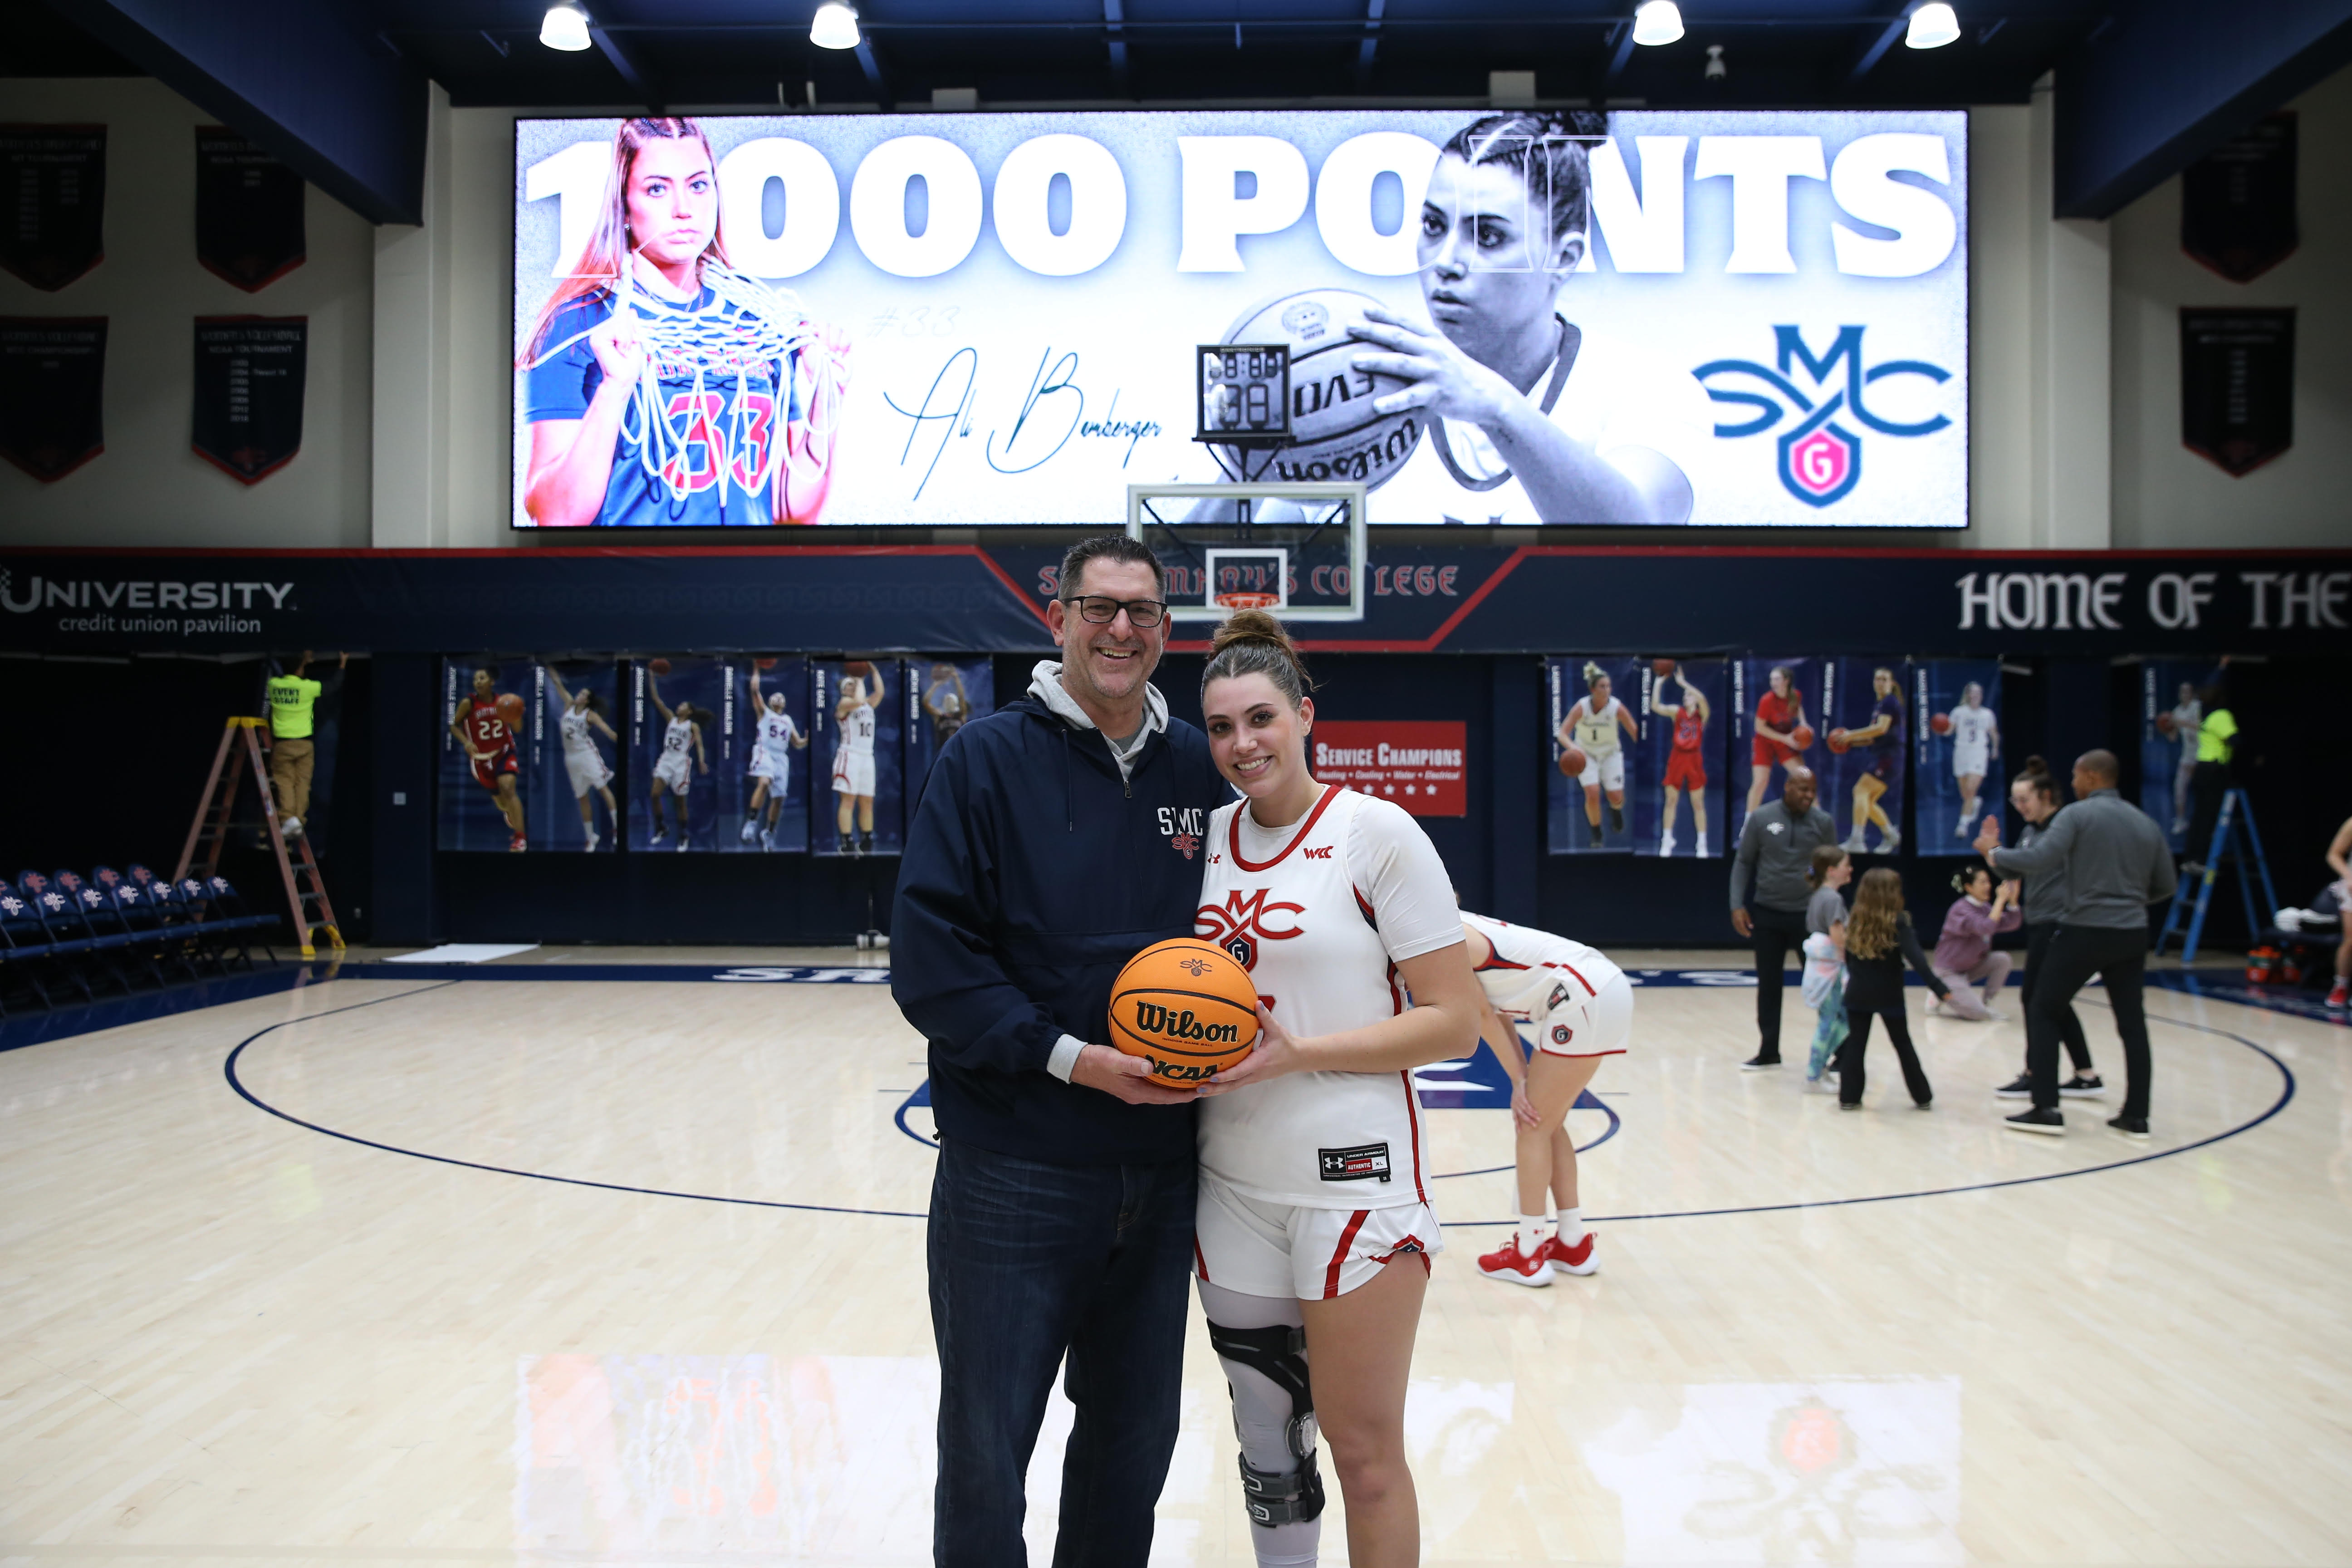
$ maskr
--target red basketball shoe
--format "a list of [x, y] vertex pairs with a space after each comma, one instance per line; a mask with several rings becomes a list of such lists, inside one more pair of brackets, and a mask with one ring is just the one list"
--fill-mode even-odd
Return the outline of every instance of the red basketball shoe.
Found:
[[1594, 1233], [1589, 1231], [1573, 1247], [1565, 1245], [1556, 1235], [1546, 1243], [1546, 1261], [1575, 1276], [1588, 1276], [1596, 1272], [1598, 1268]]
[[1533, 1258], [1520, 1253], [1515, 1235], [1500, 1250], [1481, 1256], [1478, 1260], [1479, 1270], [1487, 1277], [1532, 1287], [1547, 1286], [1552, 1282], [1553, 1271], [1549, 1258], [1549, 1245]]

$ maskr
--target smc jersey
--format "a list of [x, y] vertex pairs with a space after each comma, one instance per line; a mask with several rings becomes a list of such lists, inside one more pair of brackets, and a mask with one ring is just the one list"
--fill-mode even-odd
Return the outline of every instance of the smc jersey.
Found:
[[[1401, 806], [1330, 785], [1302, 821], [1277, 830], [1260, 829], [1247, 816], [1248, 801], [1232, 803], [1213, 815], [1196, 934], [1224, 948], [1249, 970], [1262, 1002], [1289, 1033], [1306, 1037], [1365, 1027], [1406, 1010], [1395, 963], [1462, 941], [1450, 880], [1427, 836]], [[1246, 1196], [1276, 1205], [1355, 1210], [1426, 1203], [1426, 1139], [1410, 1072], [1299, 1072], [1208, 1100], [1200, 1108], [1201, 1169]]]
[[469, 693], [464, 722], [467, 738], [480, 760], [489, 760], [514, 748], [514, 736], [498, 711], [496, 697], [487, 699]]
[[[706, 372], [698, 388], [690, 375], [665, 374], [658, 383], [660, 407], [677, 438], [665, 452], [659, 475], [646, 467], [644, 414], [633, 401], [617, 438], [597, 526], [766, 526], [776, 522], [773, 482], [765, 482], [772, 446], [784, 440], [784, 426], [799, 415], [789, 363], [781, 400], [773, 371]], [[552, 317], [536, 352], [568, 344], [527, 373], [527, 422], [583, 419], [605, 375], [585, 334], [610, 318], [614, 306], [610, 291], [600, 289], [567, 302]], [[709, 312], [718, 298], [707, 284], [690, 306], [637, 294], [639, 314]]]
[[1619, 750], [1621, 733], [1618, 714], [1622, 710], [1621, 702], [1613, 697], [1597, 712], [1592, 711], [1589, 696], [1580, 701], [1575, 712], [1573, 733], [1576, 744], [1593, 761], [1601, 761]]
[[775, 757], [783, 757], [799, 733], [797, 723], [789, 713], [777, 713], [762, 710], [758, 721], [758, 744], [761, 750]]
[[1802, 707], [1802, 695], [1792, 687], [1786, 698], [1768, 689], [1759, 700], [1756, 712], [1759, 722], [1784, 734], [1793, 731]]
[[1903, 700], [1898, 693], [1891, 692], [1877, 700], [1873, 715], [1873, 721], [1886, 720], [1885, 728], [1871, 741], [1871, 747], [1874, 752], [1900, 753], [1906, 743]]
[[1696, 752], [1699, 749], [1705, 721], [1687, 700], [1676, 710], [1671, 748], [1676, 752]]
[[688, 753], [695, 731], [695, 725], [689, 718], [673, 718], [667, 722], [662, 743], [666, 756], [673, 756], [682, 759]]
[[1475, 971], [1482, 988], [1497, 1011], [1513, 1021], [1539, 1021], [1552, 1009], [1556, 994], [1561, 1005], [1583, 1006], [1622, 971], [1598, 950], [1567, 938], [1463, 910], [1459, 921], [1486, 939], [1493, 954]]
[[1996, 721], [1991, 710], [1981, 706], [1972, 707], [1963, 704], [1951, 711], [1952, 737], [1957, 755], [1986, 757]]
[[564, 752], [572, 754], [598, 754], [585, 712], [567, 708], [559, 718], [559, 732]]
[[838, 751], [840, 754], [864, 755], [870, 756], [874, 750], [877, 729], [876, 710], [871, 703], [861, 701], [841, 723], [841, 735]]

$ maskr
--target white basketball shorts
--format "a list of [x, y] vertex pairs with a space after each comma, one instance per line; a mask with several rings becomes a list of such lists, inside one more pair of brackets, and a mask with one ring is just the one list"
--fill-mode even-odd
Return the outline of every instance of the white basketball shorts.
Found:
[[596, 751], [566, 751], [564, 754], [565, 764], [576, 799], [611, 784], [614, 774], [610, 767]]
[[656, 764], [653, 776], [672, 791], [682, 795], [688, 794], [690, 786], [691, 763], [686, 752], [665, 752]]
[[1333, 1300], [1370, 1281], [1393, 1257], [1418, 1254], [1423, 1260], [1444, 1249], [1442, 1232], [1433, 1208], [1416, 1201], [1391, 1207], [1351, 1210], [1275, 1205], [1250, 1198], [1204, 1172], [1199, 1179], [1195, 1237], [1196, 1273], [1201, 1279], [1248, 1295], [1304, 1300]]
[[1956, 745], [1952, 770], [1956, 777], [1983, 776], [1988, 771], [1989, 758], [1989, 746], [1982, 744], [1971, 745]]
[[1536, 1044], [1542, 1053], [1571, 1058], [1586, 1058], [1624, 1053], [1628, 1049], [1633, 1006], [1633, 990], [1631, 981], [1621, 973], [1605, 981], [1596, 994], [1587, 997], [1580, 992], [1573, 1001], [1564, 1001], [1535, 1024]]
[[875, 792], [875, 760], [872, 754], [844, 752], [835, 755], [831, 786], [835, 792], [857, 796], [872, 796]]
[[788, 793], [790, 761], [788, 755], [762, 749], [756, 750], [749, 772], [752, 777], [770, 781], [772, 794], [779, 796]]

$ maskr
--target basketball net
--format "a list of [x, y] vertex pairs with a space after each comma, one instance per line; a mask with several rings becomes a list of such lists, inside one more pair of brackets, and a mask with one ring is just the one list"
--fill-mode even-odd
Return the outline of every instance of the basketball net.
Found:
[[[691, 468], [685, 449], [693, 443], [721, 445], [716, 466], [723, 472], [736, 454], [750, 450], [759, 417], [744, 395], [756, 374], [776, 388], [762, 467], [743, 488], [755, 494], [773, 487], [786, 451], [783, 416], [789, 411], [797, 355], [814, 372], [803, 418], [813, 436], [831, 435], [848, 381], [847, 365], [835, 358], [807, 320], [798, 296], [707, 259], [700, 264], [700, 280], [713, 294], [708, 304], [683, 310], [646, 291], [631, 264], [613, 285], [615, 312], [631, 310], [646, 353], [623, 423], [622, 437], [637, 445], [640, 466], [679, 503], [690, 493]], [[589, 338], [593, 327], [555, 343], [532, 363], [535, 369]], [[715, 425], [706, 413], [708, 391], [724, 392], [726, 412]], [[688, 384], [684, 394], [665, 394], [663, 380]]]

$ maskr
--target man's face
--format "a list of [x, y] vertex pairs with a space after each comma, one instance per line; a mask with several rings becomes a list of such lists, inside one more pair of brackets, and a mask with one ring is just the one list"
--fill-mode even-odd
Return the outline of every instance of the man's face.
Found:
[[2115, 787], [2115, 781], [2085, 768], [2079, 761], [2073, 769], [2071, 781], [2074, 796], [2079, 799], [2095, 791]]
[[[1058, 599], [1048, 607], [1049, 626], [1064, 653], [1062, 680], [1072, 694], [1115, 706], [1134, 700], [1160, 660], [1168, 636], [1168, 619], [1150, 630], [1136, 629], [1123, 611], [1106, 626], [1086, 621], [1076, 605]], [[1163, 597], [1153, 570], [1145, 563], [1098, 559], [1087, 562], [1078, 583], [1065, 589], [1071, 596], [1101, 595], [1122, 601], [1158, 600]]]
[[1793, 815], [1801, 815], [1812, 808], [1816, 796], [1816, 782], [1810, 771], [1792, 769], [1787, 773], [1782, 798], [1789, 812]]

